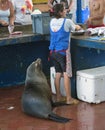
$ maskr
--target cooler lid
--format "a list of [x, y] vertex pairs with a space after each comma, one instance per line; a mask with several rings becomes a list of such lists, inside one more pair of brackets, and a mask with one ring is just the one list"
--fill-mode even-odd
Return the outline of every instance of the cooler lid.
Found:
[[77, 71], [76, 74], [78, 76], [84, 77], [87, 78], [94, 78], [105, 77], [105, 66], [101, 66], [101, 67], [94, 68], [82, 70]]

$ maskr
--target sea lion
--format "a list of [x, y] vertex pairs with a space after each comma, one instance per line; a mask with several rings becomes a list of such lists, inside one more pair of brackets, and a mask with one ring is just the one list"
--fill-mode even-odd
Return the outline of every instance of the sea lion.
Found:
[[22, 96], [22, 109], [24, 113], [25, 111], [25, 113], [30, 115], [33, 116], [46, 119], [50, 119], [54, 121], [60, 122], [64, 122], [64, 123], [69, 121], [70, 119], [62, 117], [59, 116], [54, 113], [53, 113], [52, 109], [53, 111], [53, 106], [54, 104], [52, 100], [52, 96], [50, 87], [47, 81], [47, 79], [45, 75], [42, 70], [42, 63], [40, 58], [38, 58], [38, 59], [30, 64], [27, 69], [26, 75], [25, 86]]

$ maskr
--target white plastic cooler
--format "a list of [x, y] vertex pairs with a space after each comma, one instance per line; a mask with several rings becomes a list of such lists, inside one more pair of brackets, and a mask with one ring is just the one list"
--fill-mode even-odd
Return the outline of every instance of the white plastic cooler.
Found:
[[[50, 75], [51, 89], [53, 94], [56, 94], [55, 85], [54, 86], [55, 73], [55, 68], [54, 67], [50, 67]], [[60, 89], [62, 96], [66, 96], [65, 90], [64, 87], [64, 78], [62, 76], [60, 84]]]
[[100, 67], [89, 69], [77, 71], [76, 76], [77, 80], [76, 78], [76, 82], [77, 96], [80, 100], [85, 101], [91, 103], [99, 103], [105, 101], [105, 66], [102, 66]]

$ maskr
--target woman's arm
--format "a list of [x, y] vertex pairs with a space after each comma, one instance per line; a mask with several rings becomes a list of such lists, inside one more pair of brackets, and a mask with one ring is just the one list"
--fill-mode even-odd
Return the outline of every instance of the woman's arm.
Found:
[[70, 0], [70, 2], [68, 6], [67, 12], [70, 12], [73, 6], [73, 0]]
[[54, 0], [48, 0], [48, 7], [52, 9], [53, 8], [53, 4], [52, 4]]
[[14, 8], [12, 3], [13, 2], [9, 1], [10, 11], [9, 23], [10, 25], [14, 25], [15, 16], [14, 12]]

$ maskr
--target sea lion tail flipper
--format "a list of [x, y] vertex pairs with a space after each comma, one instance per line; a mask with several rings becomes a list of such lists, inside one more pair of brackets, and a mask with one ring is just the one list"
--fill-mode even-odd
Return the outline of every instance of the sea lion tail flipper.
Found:
[[50, 119], [57, 122], [64, 123], [68, 122], [69, 121], [73, 119], [71, 119], [59, 116], [53, 113], [52, 112], [49, 116], [49, 120]]
[[64, 101], [59, 101], [61, 102], [53, 102], [52, 105], [54, 107], [63, 106], [68, 104]]

